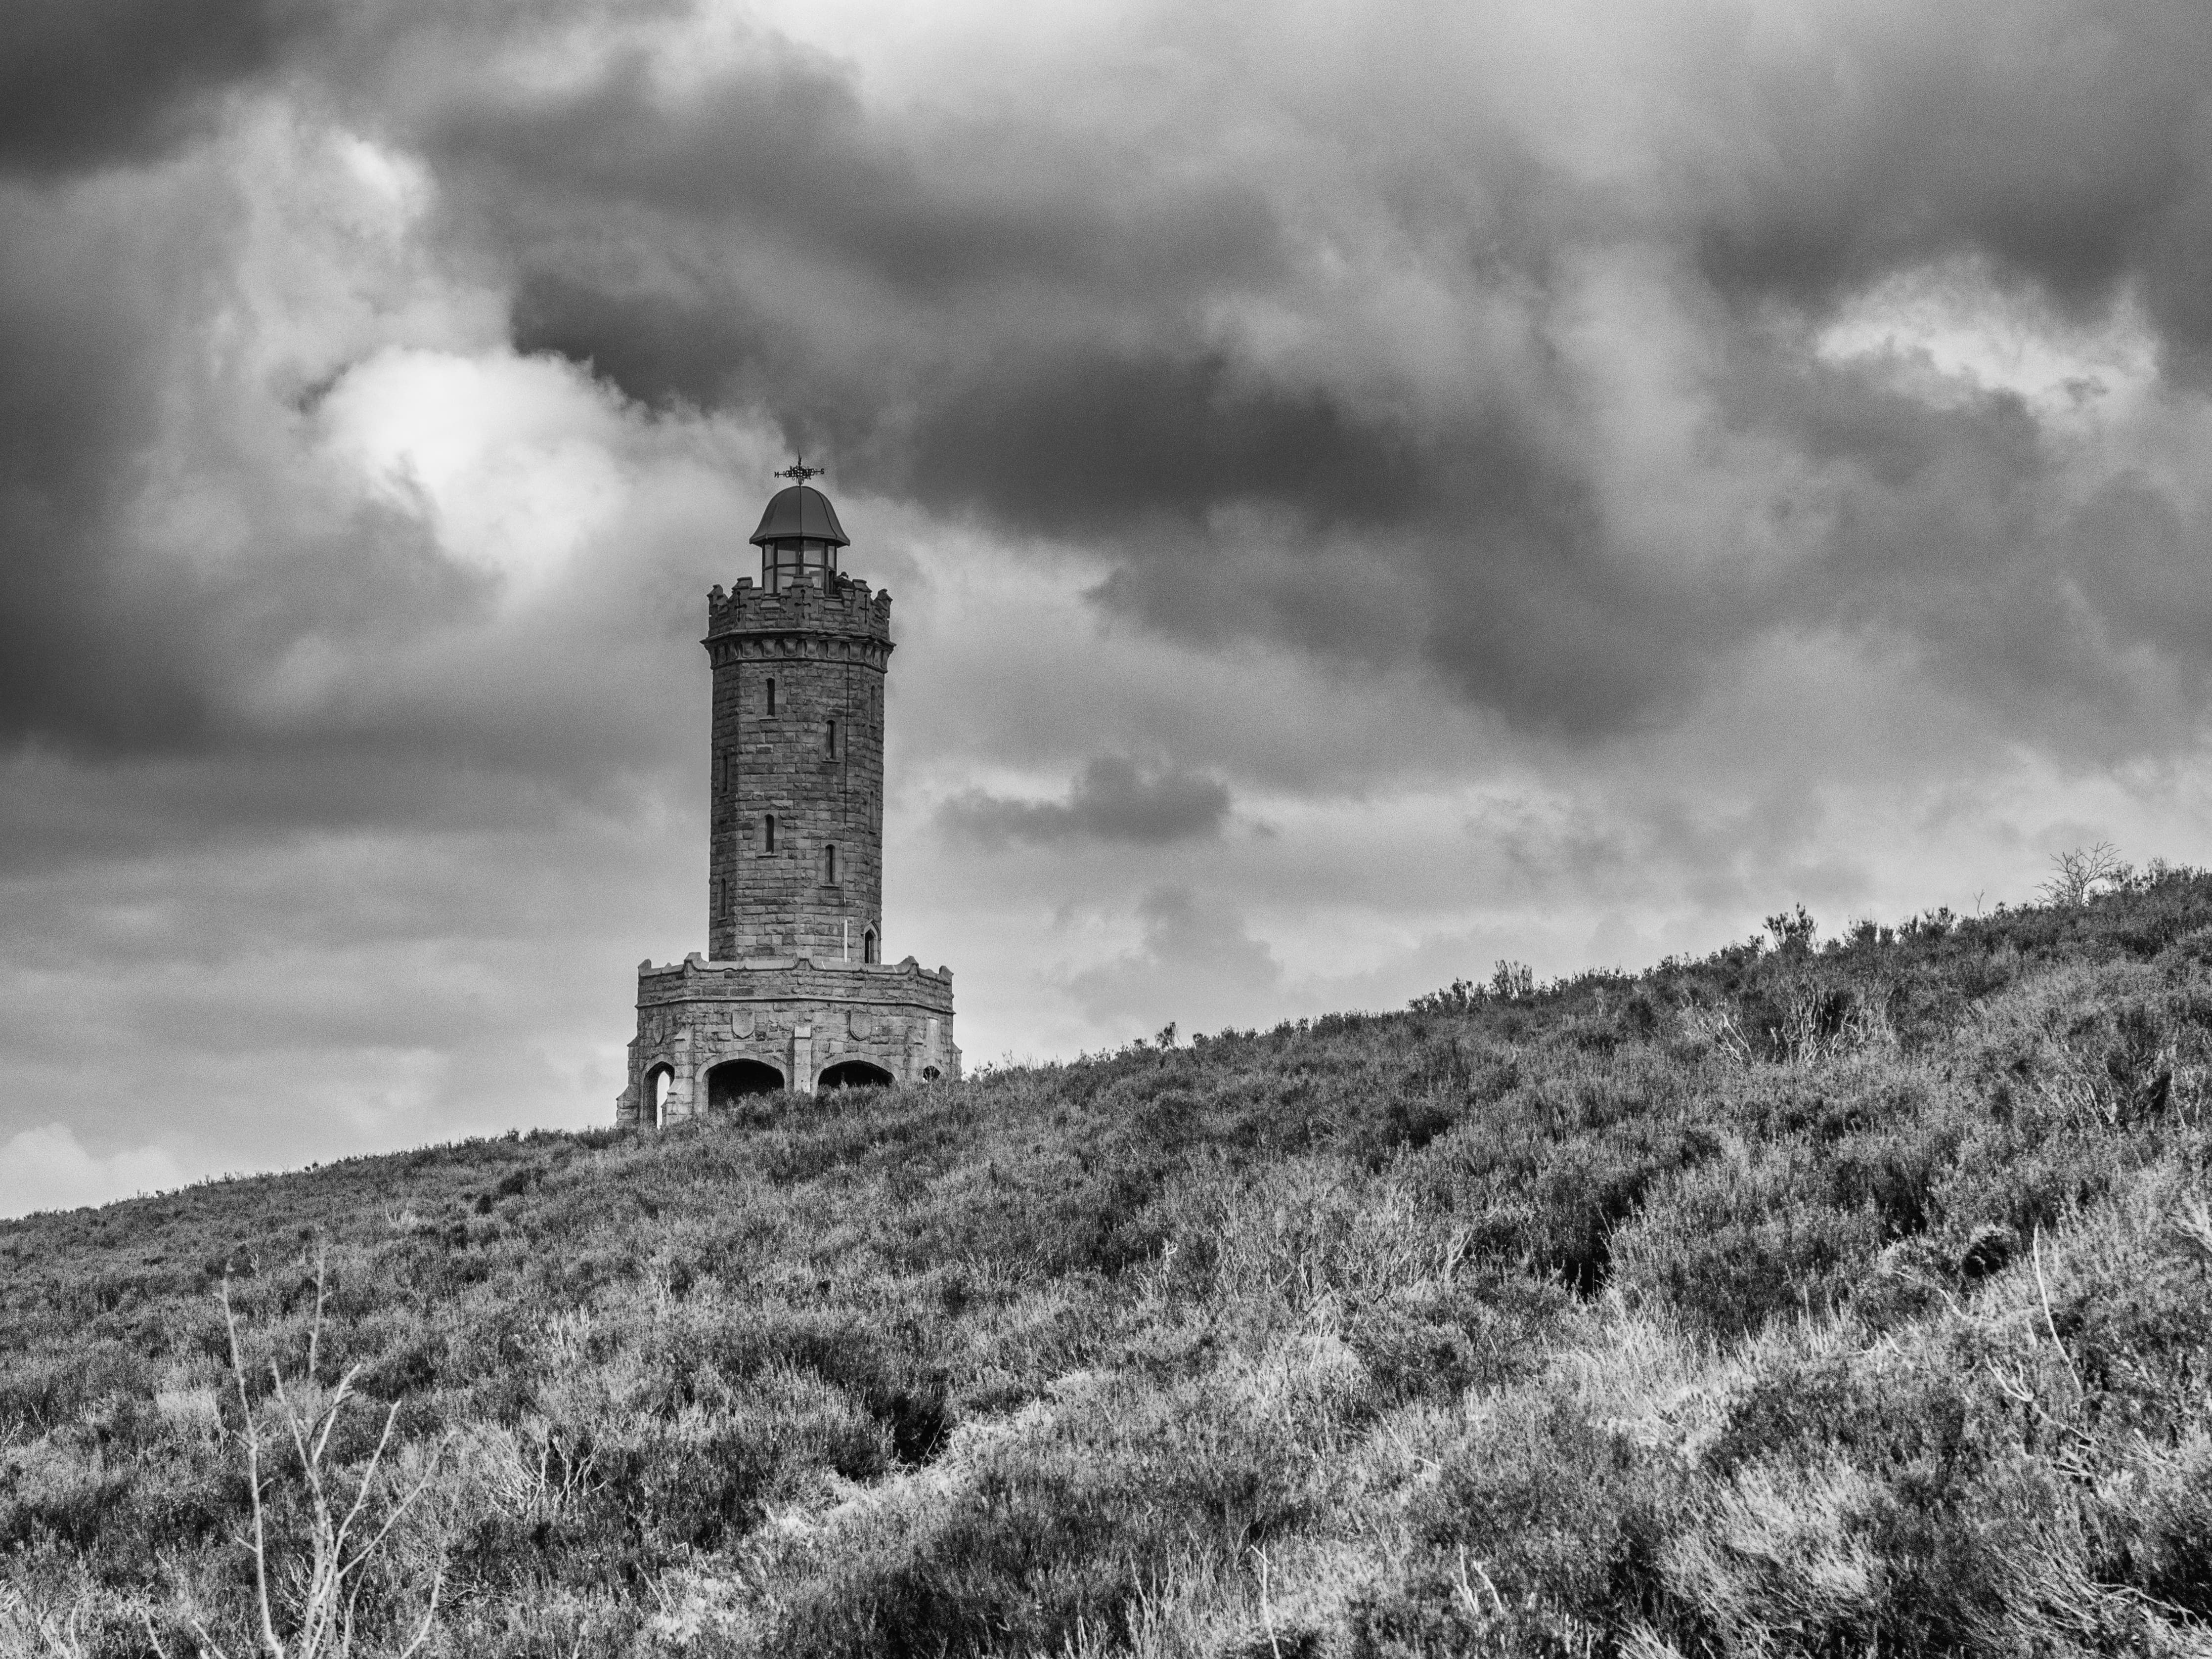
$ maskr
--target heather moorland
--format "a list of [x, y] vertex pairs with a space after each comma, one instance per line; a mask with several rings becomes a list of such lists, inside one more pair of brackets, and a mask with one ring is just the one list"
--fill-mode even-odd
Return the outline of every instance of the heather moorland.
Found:
[[2212, 1650], [2212, 876], [2069, 863], [2037, 906], [1821, 931], [1801, 908], [1711, 957], [1540, 985], [1511, 963], [1392, 1012], [1207, 1035], [910, 1091], [774, 1097], [664, 1133], [539, 1133], [422, 1150], [0, 1224], [0, 1649], [10, 1654], [1084, 1656], [2203, 1654]]

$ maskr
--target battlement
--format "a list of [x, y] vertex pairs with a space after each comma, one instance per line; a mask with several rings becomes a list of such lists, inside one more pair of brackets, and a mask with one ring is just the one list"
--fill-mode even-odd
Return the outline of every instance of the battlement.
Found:
[[712, 962], [694, 952], [681, 963], [656, 966], [648, 961], [639, 964], [639, 994], [641, 1006], [703, 997], [719, 1000], [782, 1001], [795, 999], [835, 1004], [905, 1005], [951, 1012], [953, 976], [950, 968], [924, 969], [912, 957], [890, 964], [830, 959], [817, 961], [805, 956], [753, 958], [738, 962]]
[[804, 581], [772, 594], [749, 579], [740, 579], [731, 592], [716, 586], [708, 596], [708, 640], [726, 635], [811, 633], [860, 635], [889, 643], [891, 598], [888, 592], [877, 592], [860, 579], [833, 573], [823, 586]]

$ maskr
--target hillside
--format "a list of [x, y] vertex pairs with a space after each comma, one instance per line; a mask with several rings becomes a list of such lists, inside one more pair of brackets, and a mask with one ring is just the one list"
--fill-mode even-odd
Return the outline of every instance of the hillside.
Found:
[[[258, 1650], [249, 1452], [219, 1291], [227, 1282], [254, 1415], [273, 1632], [289, 1652], [342, 1650], [347, 1605], [355, 1652], [470, 1655], [1170, 1655], [2205, 1653], [2212, 1650], [2211, 876], [2162, 870], [2087, 901], [1817, 938], [1802, 910], [1711, 959], [1535, 988], [1510, 970], [1389, 1015], [1345, 1016], [898, 1092], [787, 1100], [669, 1133], [543, 1134], [428, 1150], [0, 1225], [0, 1651], [94, 1654]], [[316, 1574], [313, 1474], [324, 1484], [325, 1571]]]

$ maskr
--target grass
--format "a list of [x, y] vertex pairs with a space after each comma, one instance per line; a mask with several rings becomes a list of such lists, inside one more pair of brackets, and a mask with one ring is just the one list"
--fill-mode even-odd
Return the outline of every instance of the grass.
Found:
[[[1711, 958], [1540, 987], [1510, 968], [1389, 1014], [1338, 1017], [907, 1091], [772, 1101], [665, 1133], [536, 1134], [351, 1162], [0, 1226], [0, 1652], [263, 1653], [246, 1449], [258, 1438], [272, 1634], [286, 1652], [462, 1655], [1274, 1656], [2181, 1653], [2212, 1651], [2212, 877], [2163, 870], [2046, 906], [1818, 938], [1802, 911]], [[382, 1541], [351, 1573], [351, 1621], [317, 1623], [316, 1546], [358, 1493]], [[289, 1450], [286, 1414], [328, 1412], [331, 1438], [314, 1463]]]

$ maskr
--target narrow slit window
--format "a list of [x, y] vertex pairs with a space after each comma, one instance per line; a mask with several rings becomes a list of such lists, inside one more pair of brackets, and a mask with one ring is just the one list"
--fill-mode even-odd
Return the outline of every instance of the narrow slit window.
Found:
[[875, 963], [878, 959], [878, 944], [876, 933], [872, 928], [864, 932], [862, 942], [862, 959], [865, 963]]
[[827, 722], [826, 751], [829, 757], [833, 757], [837, 756], [839, 733], [837, 720], [832, 719]]
[[837, 849], [835, 844], [825, 844], [823, 849], [822, 866], [823, 884], [835, 885], [837, 880]]
[[767, 815], [763, 821], [763, 850], [769, 853], [775, 851], [776, 820], [773, 815]]
[[774, 678], [769, 678], [765, 680], [765, 712], [771, 716], [775, 715], [777, 708], [776, 683]]

